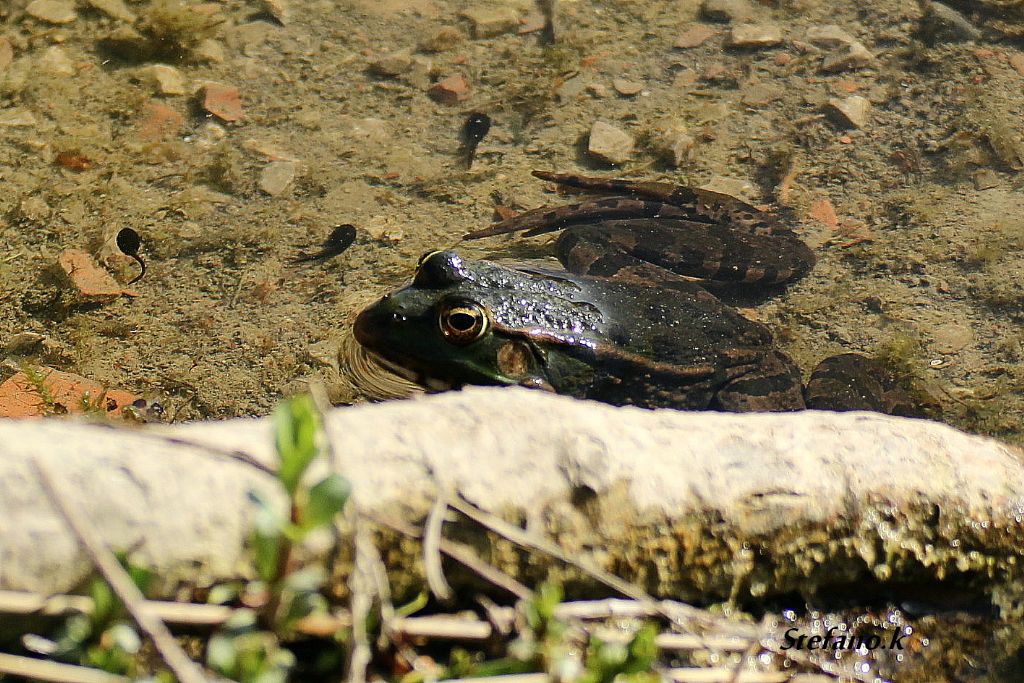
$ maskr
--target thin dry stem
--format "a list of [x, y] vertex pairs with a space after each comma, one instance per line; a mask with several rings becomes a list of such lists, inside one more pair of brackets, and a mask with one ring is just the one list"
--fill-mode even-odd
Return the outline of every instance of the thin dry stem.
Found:
[[181, 649], [163, 622], [156, 618], [143, 607], [145, 599], [130, 577], [104, 543], [97, 530], [92, 526], [84, 512], [68, 497], [53, 468], [43, 460], [37, 458], [34, 462], [40, 481], [50, 500], [69, 526], [84, 550], [138, 626], [153, 642], [162, 659], [181, 683], [206, 683], [207, 679], [201, 670]]
[[430, 591], [441, 601], [448, 602], [454, 598], [454, 592], [444, 576], [441, 558], [440, 548], [444, 519], [448, 506], [444, 495], [439, 493], [428, 515], [423, 534], [422, 546], [425, 574]]

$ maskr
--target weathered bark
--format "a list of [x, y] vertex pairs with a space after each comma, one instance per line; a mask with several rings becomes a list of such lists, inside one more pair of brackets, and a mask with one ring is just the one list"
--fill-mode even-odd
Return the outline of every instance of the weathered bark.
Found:
[[[657, 595], [690, 599], [751, 598], [786, 591], [874, 582], [931, 584], [952, 579], [982, 591], [1018, 578], [1024, 508], [1024, 465], [1015, 449], [938, 424], [862, 413], [723, 414], [621, 409], [524, 390], [475, 389], [418, 400], [336, 409], [327, 421], [339, 468], [352, 482], [357, 506], [373, 515], [420, 525], [438, 489], [462, 497], [631, 580]], [[54, 466], [112, 548], [133, 548], [133, 561], [154, 566], [169, 586], [177, 581], [204, 584], [240, 575], [250, 520], [249, 490], [258, 489], [283, 504], [272, 478], [255, 467], [165, 437], [247, 452], [262, 462], [272, 463], [271, 430], [268, 420], [235, 420], [161, 428], [120, 429], [63, 421], [0, 421], [0, 588], [59, 593], [73, 588], [91, 569], [38, 483], [32, 461], [42, 457]], [[586, 591], [588, 583], [553, 560], [528, 556], [465, 519], [451, 519], [444, 532], [478, 548], [484, 558], [526, 582], [545, 576], [573, 579], [576, 590]], [[416, 546], [384, 531], [377, 536], [399, 594], [417, 587], [420, 569]], [[466, 575], [453, 574], [456, 591]]]

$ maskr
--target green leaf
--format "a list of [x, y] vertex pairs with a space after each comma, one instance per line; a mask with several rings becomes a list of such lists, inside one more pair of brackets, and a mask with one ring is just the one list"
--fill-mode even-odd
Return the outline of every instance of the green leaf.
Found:
[[527, 622], [531, 630], [538, 634], [544, 633], [549, 623], [553, 620], [555, 608], [562, 601], [563, 593], [560, 585], [552, 582], [543, 582], [534, 598], [527, 604], [526, 611]]
[[342, 510], [351, 493], [351, 485], [347, 479], [337, 474], [332, 474], [319, 482], [310, 490], [307, 500], [301, 511], [301, 523], [304, 530], [309, 530], [330, 524], [336, 514]]
[[413, 600], [406, 604], [400, 606], [395, 609], [395, 615], [401, 617], [406, 617], [416, 613], [428, 605], [429, 599], [429, 594], [425, 591], [421, 591]]
[[214, 585], [210, 590], [207, 599], [207, 604], [218, 605], [222, 605], [236, 600], [239, 596], [241, 589], [241, 585], [237, 582], [229, 582], [227, 583]]
[[234, 639], [222, 634], [215, 634], [208, 640], [206, 655], [207, 666], [221, 675], [233, 679], [237, 668], [237, 654]]
[[107, 623], [114, 617], [118, 604], [113, 592], [104, 579], [97, 577], [90, 582], [89, 589], [89, 594], [93, 602], [94, 607], [91, 616], [92, 624], [96, 629]]
[[283, 589], [297, 593], [304, 592], [317, 592], [327, 580], [327, 573], [323, 566], [316, 565], [310, 565], [291, 572], [288, 576], [284, 577], [283, 584]]
[[312, 398], [308, 396], [298, 396], [285, 401], [274, 411], [275, 441], [279, 462], [278, 477], [286, 489], [290, 497], [294, 499], [296, 490], [307, 467], [319, 451], [317, 438], [320, 430], [320, 417]]
[[262, 499], [256, 491], [249, 491], [249, 498], [255, 505], [253, 530], [250, 542], [254, 557], [254, 563], [259, 577], [269, 583], [277, 579], [278, 564], [282, 545], [284, 528], [287, 524], [286, 520], [273, 509], [266, 500]]
[[623, 669], [623, 673], [645, 673], [651, 670], [657, 658], [658, 652], [656, 644], [658, 629], [655, 624], [649, 623], [641, 627], [632, 639], [628, 647], [628, 657]]
[[127, 564], [126, 569], [131, 579], [136, 586], [144, 595], [148, 593], [149, 589], [154, 577], [154, 572], [146, 568], [137, 565]]

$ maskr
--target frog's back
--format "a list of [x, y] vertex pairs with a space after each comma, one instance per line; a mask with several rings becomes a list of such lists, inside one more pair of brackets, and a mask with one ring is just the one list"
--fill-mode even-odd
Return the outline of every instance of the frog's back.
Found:
[[772, 337], [767, 328], [744, 317], [696, 284], [681, 281], [661, 288], [624, 281], [574, 276], [573, 281], [579, 288], [579, 295], [600, 312], [599, 323], [595, 326], [592, 347], [576, 347], [595, 371], [589, 383], [576, 392], [583, 397], [618, 404], [687, 409], [703, 409], [713, 406], [720, 390], [735, 379], [760, 367], [765, 355], [772, 352]]

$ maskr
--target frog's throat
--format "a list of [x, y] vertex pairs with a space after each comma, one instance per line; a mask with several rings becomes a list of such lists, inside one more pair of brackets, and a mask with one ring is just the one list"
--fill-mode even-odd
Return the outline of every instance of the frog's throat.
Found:
[[449, 390], [457, 386], [451, 381], [430, 375], [422, 371], [390, 359], [374, 351], [367, 350], [367, 355], [376, 363], [386, 370], [423, 387], [428, 390], [437, 392]]

